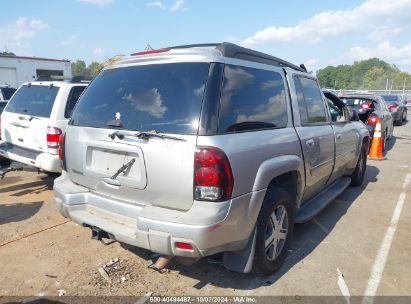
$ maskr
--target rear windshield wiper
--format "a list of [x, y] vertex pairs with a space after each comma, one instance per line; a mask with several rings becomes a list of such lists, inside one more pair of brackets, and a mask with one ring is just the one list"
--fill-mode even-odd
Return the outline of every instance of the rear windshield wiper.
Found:
[[131, 168], [131, 166], [135, 163], [136, 159], [134, 158], [127, 163], [118, 169], [116, 173], [112, 176], [110, 178], [106, 178], [102, 179], [108, 184], [115, 186], [121, 186], [121, 184], [119, 180], [117, 180], [117, 177], [122, 173], [124, 173]]
[[109, 127], [119, 128], [123, 128], [124, 127], [123, 123], [120, 119], [116, 119], [114, 120], [110, 120], [106, 125]]
[[116, 131], [108, 135], [111, 139], [119, 138], [121, 140], [125, 138], [126, 137], [136, 137], [140, 139], [147, 140], [152, 137], [160, 138], [165, 139], [169, 139], [181, 141], [185, 141], [185, 139], [163, 134], [160, 134], [156, 131], [143, 132], [135, 133], [129, 133], [121, 131]]

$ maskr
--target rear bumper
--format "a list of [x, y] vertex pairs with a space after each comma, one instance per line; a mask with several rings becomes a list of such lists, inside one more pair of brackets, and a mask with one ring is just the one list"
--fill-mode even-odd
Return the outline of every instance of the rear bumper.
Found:
[[[260, 206], [265, 194], [265, 189], [244, 195], [225, 202], [215, 203], [194, 201], [190, 210], [180, 211], [159, 207], [127, 203], [92, 192], [71, 182], [64, 170], [62, 176], [55, 180], [54, 188], [56, 204], [61, 214], [79, 224], [86, 226], [98, 227], [113, 236], [118, 241], [153, 251], [162, 254], [172, 256], [180, 256], [196, 258], [211, 255], [219, 252], [240, 250], [245, 247], [254, 227]], [[193, 250], [183, 250], [176, 248], [175, 242], [184, 242], [192, 245]]]
[[0, 141], [0, 155], [11, 160], [15, 161], [34, 167], [38, 168], [45, 171], [59, 173], [61, 172], [61, 164], [58, 155], [55, 155], [22, 147], [15, 145], [5, 141]]

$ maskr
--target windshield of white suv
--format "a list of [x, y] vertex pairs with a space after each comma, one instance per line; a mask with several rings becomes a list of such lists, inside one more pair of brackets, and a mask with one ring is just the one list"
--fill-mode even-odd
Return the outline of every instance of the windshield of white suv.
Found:
[[53, 86], [25, 85], [17, 90], [9, 102], [6, 111], [9, 112], [41, 117], [49, 117], [54, 104], [55, 98], [60, 88]]
[[117, 127], [123, 129], [138, 131], [147, 131], [154, 130], [165, 133], [188, 134], [197, 134], [198, 125], [205, 85], [208, 75], [209, 63], [176, 63], [174, 64], [161, 64], [118, 68], [106, 70], [99, 74], [80, 98], [78, 103], [73, 112], [70, 125], [100, 128], [110, 128]]

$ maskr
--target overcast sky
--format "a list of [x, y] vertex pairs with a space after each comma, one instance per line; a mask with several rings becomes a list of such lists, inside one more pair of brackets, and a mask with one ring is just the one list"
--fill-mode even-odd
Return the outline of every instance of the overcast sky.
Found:
[[310, 1], [298, 0], [278, 1], [266, 0], [240, 1], [148, 0], [38, 0], [34, 1], [14, 0], [1, 0], [0, 34], [0, 49], [6, 48], [18, 55], [27, 55], [75, 60], [82, 59], [87, 62], [104, 60], [118, 54], [129, 54], [143, 49], [147, 43], [157, 48], [173, 45], [183, 44], [230, 41], [286, 59], [296, 64], [305, 63], [311, 71], [325, 66], [351, 63], [356, 60], [378, 57], [411, 73], [411, 0], [328, 1], [324, 0]]

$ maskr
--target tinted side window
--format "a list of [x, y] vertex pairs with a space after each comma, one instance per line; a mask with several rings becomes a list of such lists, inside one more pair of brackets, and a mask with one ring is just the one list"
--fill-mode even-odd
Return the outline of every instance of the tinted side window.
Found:
[[72, 112], [77, 102], [79, 97], [86, 87], [84, 86], [75, 86], [77, 87], [73, 87], [70, 92], [69, 95], [66, 106], [65, 111], [64, 117], [66, 118], [70, 118]]
[[258, 130], [272, 128], [281, 128], [286, 126], [288, 120], [284, 81], [280, 74], [276, 72], [236, 66], [226, 65], [224, 69], [224, 78], [221, 99], [218, 133], [242, 132], [243, 131]]
[[4, 100], [9, 100], [12, 96], [16, 90], [17, 89], [11, 88], [1, 88], [1, 90], [3, 97]]
[[300, 79], [307, 109], [309, 123], [327, 122], [327, 120], [323, 102], [320, 90], [315, 80], [303, 77], [300, 77]]
[[7, 104], [6, 102], [0, 102], [0, 114], [1, 114]]
[[304, 96], [299, 78], [297, 77], [293, 77], [295, 87], [297, 96], [298, 105], [299, 109], [300, 119], [302, 124], [305, 124], [309, 122], [308, 117], [308, 115], [305, 101]]
[[346, 117], [345, 116], [343, 109], [338, 106], [338, 105], [334, 103], [334, 101], [326, 97], [326, 99], [328, 106], [332, 122], [344, 122], [348, 121]]
[[385, 101], [381, 100], [380, 102], [380, 106], [381, 110], [385, 111], [389, 111], [388, 108], [387, 103], [386, 105]]
[[55, 99], [59, 89], [58, 87], [52, 86], [24, 85], [18, 89], [9, 102], [7, 107], [7, 111], [10, 112], [29, 115], [34, 116], [45, 117], [49, 117], [54, 104]]

